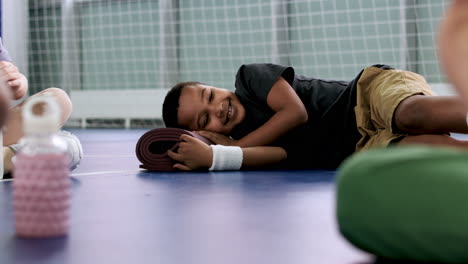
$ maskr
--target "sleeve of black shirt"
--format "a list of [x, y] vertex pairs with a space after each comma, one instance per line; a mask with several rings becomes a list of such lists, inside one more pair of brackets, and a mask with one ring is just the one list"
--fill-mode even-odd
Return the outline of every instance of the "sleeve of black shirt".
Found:
[[294, 78], [294, 69], [291, 67], [282, 65], [267, 63], [258, 63], [254, 64], [245, 64], [240, 67], [236, 75], [236, 93], [239, 93], [244, 96], [249, 97], [253, 96], [252, 100], [257, 100], [263, 103], [266, 103], [268, 94], [272, 87], [280, 77], [283, 77], [286, 81], [292, 85]]

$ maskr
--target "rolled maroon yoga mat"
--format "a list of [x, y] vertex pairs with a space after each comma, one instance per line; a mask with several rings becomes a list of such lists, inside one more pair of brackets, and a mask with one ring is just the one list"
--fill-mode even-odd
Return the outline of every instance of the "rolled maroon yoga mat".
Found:
[[141, 163], [140, 168], [141, 168], [153, 171], [176, 171], [173, 167], [175, 162], [167, 155], [167, 151], [170, 150], [176, 151], [178, 147], [179, 139], [182, 134], [186, 134], [196, 138], [210, 145], [212, 142], [206, 138], [200, 135], [195, 132], [177, 128], [157, 128], [147, 132], [141, 136], [136, 145], [136, 155]]

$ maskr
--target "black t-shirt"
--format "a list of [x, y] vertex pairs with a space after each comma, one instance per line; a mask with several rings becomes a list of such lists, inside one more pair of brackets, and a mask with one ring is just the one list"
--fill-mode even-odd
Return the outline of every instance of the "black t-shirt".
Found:
[[356, 83], [362, 72], [353, 80], [349, 82], [324, 80], [297, 75], [292, 67], [281, 65], [260, 63], [256, 64], [241, 65], [236, 75], [235, 92], [247, 112], [245, 118], [232, 132], [231, 136], [235, 139], [239, 139], [258, 128], [271, 118], [274, 112], [267, 104], [267, 97], [270, 90], [281, 75], [295, 90], [307, 109], [308, 115], [308, 122], [302, 126], [293, 130], [271, 145], [283, 147], [287, 152], [288, 158], [284, 167], [292, 169], [316, 168], [331, 169], [337, 168], [342, 161], [355, 151], [356, 144], [361, 136], [357, 129], [354, 108], [356, 104]]

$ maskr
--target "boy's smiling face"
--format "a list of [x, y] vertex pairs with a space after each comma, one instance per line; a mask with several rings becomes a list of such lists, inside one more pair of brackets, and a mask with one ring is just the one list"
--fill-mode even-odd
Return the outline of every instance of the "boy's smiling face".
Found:
[[177, 115], [179, 125], [186, 127], [191, 130], [195, 131], [200, 130], [206, 130], [227, 135], [231, 132], [233, 128], [243, 120], [245, 116], [245, 110], [236, 95], [232, 92], [228, 90], [200, 84], [201, 85], [187, 86], [183, 88], [179, 100], [179, 106]]

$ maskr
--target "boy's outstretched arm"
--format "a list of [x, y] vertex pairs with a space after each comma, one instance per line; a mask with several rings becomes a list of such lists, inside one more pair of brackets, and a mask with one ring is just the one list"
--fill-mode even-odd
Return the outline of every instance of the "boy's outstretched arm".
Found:
[[468, 110], [468, 1], [464, 0], [453, 0], [444, 17], [440, 25], [438, 42], [439, 46], [439, 53], [442, 67], [443, 67], [447, 75], [449, 81], [453, 84], [455, 89], [463, 98]]
[[[182, 135], [177, 152], [169, 151], [168, 152], [169, 157], [178, 162], [173, 167], [182, 170], [206, 170], [211, 167], [213, 159], [213, 153], [211, 147], [205, 143], [193, 137], [186, 135]], [[252, 147], [242, 148], [243, 156], [242, 169], [250, 169], [263, 168], [269, 165], [277, 164], [285, 160], [287, 157], [286, 151], [280, 147], [257, 146], [259, 147]]]
[[248, 147], [268, 145], [291, 130], [302, 124], [306, 123], [308, 119], [308, 115], [305, 107], [301, 100], [295, 91], [291, 86], [284, 78], [280, 77], [273, 86], [267, 96], [267, 102], [269, 106], [276, 113], [266, 123], [254, 131], [237, 141], [237, 145], [241, 147]]

